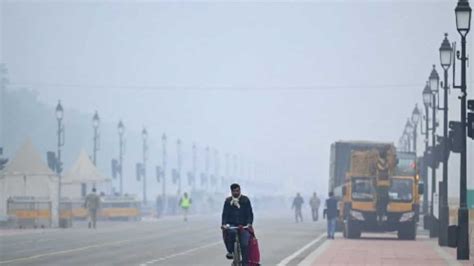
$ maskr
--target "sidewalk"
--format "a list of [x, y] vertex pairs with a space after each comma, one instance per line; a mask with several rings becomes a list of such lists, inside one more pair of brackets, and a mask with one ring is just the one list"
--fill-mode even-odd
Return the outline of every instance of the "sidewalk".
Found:
[[456, 260], [456, 250], [448, 248], [440, 248], [437, 243], [436, 239], [430, 239], [425, 236], [419, 236], [416, 241], [406, 241], [398, 240], [394, 234], [364, 234], [361, 239], [344, 239], [341, 235], [337, 236], [335, 240], [328, 240], [316, 250], [312, 253], [300, 264], [301, 266], [324, 265], [332, 266], [347, 265], [421, 265], [428, 265], [432, 266], [439, 265], [474, 265], [474, 260], [461, 262]]

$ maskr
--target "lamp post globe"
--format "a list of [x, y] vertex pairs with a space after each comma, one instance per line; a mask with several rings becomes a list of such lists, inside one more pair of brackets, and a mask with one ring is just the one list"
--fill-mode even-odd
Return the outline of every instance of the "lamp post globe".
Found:
[[100, 118], [97, 111], [95, 111], [95, 113], [93, 117], [93, 126], [94, 128], [98, 128], [100, 124]]
[[443, 69], [446, 70], [450, 68], [452, 62], [453, 52], [451, 44], [448, 39], [447, 37], [448, 35], [449, 34], [445, 33], [445, 37], [439, 49], [440, 57], [440, 63]]
[[466, 0], [459, 0], [455, 9], [456, 22], [456, 26], [459, 33], [464, 37], [466, 36], [470, 29], [471, 15], [471, 9], [468, 1]]
[[118, 124], [118, 132], [121, 136], [124, 132], [124, 128], [125, 129], [123, 122], [120, 120]]
[[60, 101], [59, 101], [56, 108], [56, 117], [58, 120], [62, 120], [63, 119], [63, 115], [64, 111]]
[[412, 124], [416, 126], [419, 122], [421, 115], [420, 109], [419, 111], [417, 104], [416, 106], [415, 104], [415, 107], [412, 113], [411, 120]]
[[162, 143], [165, 144], [167, 140], [167, 138], [166, 134], [163, 134], [162, 137]]
[[432, 105], [432, 93], [429, 84], [429, 82], [427, 82], [422, 93], [423, 98], [423, 102], [426, 108]]
[[413, 130], [413, 126], [411, 122], [410, 123], [410, 119], [408, 119], [405, 126], [405, 131], [408, 136], [410, 136], [411, 133], [412, 135]]
[[148, 133], [146, 128], [143, 128], [142, 133], [142, 137], [144, 141], [146, 141], [148, 137]]
[[433, 68], [430, 74], [429, 79], [429, 85], [432, 92], [434, 94], [438, 93], [439, 87], [439, 76], [436, 70], [435, 65], [433, 65]]

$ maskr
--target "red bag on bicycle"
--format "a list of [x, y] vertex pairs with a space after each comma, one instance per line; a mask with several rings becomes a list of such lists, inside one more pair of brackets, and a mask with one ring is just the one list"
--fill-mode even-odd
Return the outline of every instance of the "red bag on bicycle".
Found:
[[249, 258], [248, 265], [251, 266], [259, 266], [260, 264], [260, 253], [259, 249], [258, 240], [255, 235], [253, 228], [250, 230], [249, 231], [251, 236], [250, 236], [248, 248], [248, 260]]

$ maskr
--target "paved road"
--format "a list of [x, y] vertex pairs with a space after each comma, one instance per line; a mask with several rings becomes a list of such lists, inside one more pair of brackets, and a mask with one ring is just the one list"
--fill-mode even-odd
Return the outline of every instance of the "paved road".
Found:
[[[189, 223], [185, 223], [178, 218], [169, 218], [158, 221], [148, 221], [133, 223], [101, 223], [96, 231], [87, 229], [80, 225], [72, 229], [63, 230], [55, 229], [15, 235], [3, 235], [0, 239], [0, 265], [151, 265], [231, 265], [225, 258], [225, 252], [219, 227], [219, 215], [213, 215], [192, 217]], [[309, 222], [295, 224], [291, 219], [291, 215], [287, 213], [286, 218], [275, 216], [256, 217], [255, 226], [261, 247], [262, 265], [275, 265], [321, 235], [324, 230], [324, 222], [317, 223]], [[291, 261], [291, 265], [295, 264], [305, 256], [302, 254]]]

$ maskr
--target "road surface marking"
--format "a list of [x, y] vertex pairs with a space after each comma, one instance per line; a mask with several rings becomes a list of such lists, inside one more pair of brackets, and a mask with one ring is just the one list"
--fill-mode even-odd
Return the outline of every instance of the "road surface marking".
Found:
[[325, 251], [332, 241], [325, 241], [323, 244], [318, 247], [311, 253], [302, 261], [297, 265], [299, 266], [311, 266], [315, 260], [321, 253]]
[[129, 242], [146, 240], [147, 239], [151, 239], [159, 237], [163, 237], [165, 236], [174, 234], [178, 232], [182, 232], [184, 230], [180, 229], [178, 230], [169, 231], [165, 234], [148, 236], [141, 238], [121, 240], [117, 241], [108, 242], [101, 244], [97, 244], [76, 248], [61, 251], [57, 251], [48, 253], [39, 254], [27, 257], [11, 259], [9, 260], [0, 261], [0, 264], [7, 264], [11, 263], [24, 261], [37, 259], [50, 256], [62, 255], [71, 253], [78, 252], [95, 248], [100, 248], [108, 246], [118, 245]]
[[144, 266], [153, 264], [159, 262], [163, 261], [180, 256], [186, 255], [192, 253], [196, 251], [210, 247], [215, 246], [222, 243], [222, 241], [217, 241], [206, 245], [194, 248], [181, 252], [173, 254], [163, 257], [156, 259], [140, 264], [140, 266]]
[[276, 265], [278, 266], [285, 266], [292, 260], [302, 253], [310, 247], [322, 239], [325, 235], [325, 232], [318, 237], [304, 246], [300, 249], [295, 252], [281, 261], [281, 262]]
[[109, 243], [92, 245], [79, 248], [71, 249], [67, 250], [48, 253], [40, 254], [28, 257], [13, 259], [4, 261], [0, 261], [0, 264], [6, 264], [10, 263], [36, 259], [49, 256], [60, 255], [86, 250], [99, 247], [103, 247], [113, 245], [121, 244], [127, 242], [134, 241], [132, 240], [120, 240], [122, 241], [107, 242]]

